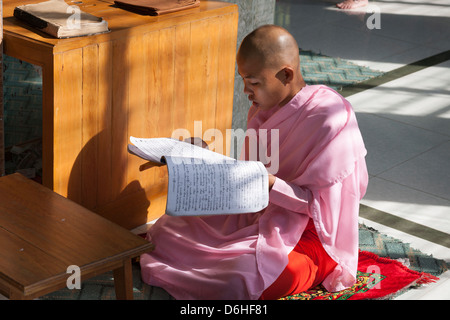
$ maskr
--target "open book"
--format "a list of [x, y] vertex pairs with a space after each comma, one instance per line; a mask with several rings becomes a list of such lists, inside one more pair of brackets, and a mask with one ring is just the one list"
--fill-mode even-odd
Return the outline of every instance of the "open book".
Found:
[[67, 38], [102, 33], [109, 31], [107, 22], [100, 17], [97, 17], [85, 12], [81, 11], [79, 7], [75, 5], [68, 5], [62, 0], [51, 0], [35, 4], [28, 4], [16, 7], [14, 11], [15, 17], [40, 30], [57, 38]]
[[169, 175], [166, 214], [178, 216], [226, 214], [235, 214], [255, 212], [262, 210], [268, 205], [268, 172], [262, 163], [257, 161], [240, 161], [200, 147], [189, 143], [169, 138], [150, 138], [150, 139], [130, 137], [131, 144], [128, 145], [128, 152], [148, 161], [167, 165]]

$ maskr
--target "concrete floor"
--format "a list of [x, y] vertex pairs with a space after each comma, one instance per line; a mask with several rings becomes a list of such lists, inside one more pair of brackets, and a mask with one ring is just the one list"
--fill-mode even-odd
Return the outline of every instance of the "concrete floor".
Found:
[[[396, 0], [370, 1], [369, 7], [345, 11], [334, 8], [337, 1], [315, 0], [278, 0], [276, 4], [275, 24], [285, 27], [294, 35], [302, 49], [344, 59], [378, 70], [393, 73], [393, 80], [346, 97], [354, 107], [368, 151], [367, 161], [370, 177], [368, 192], [361, 203], [376, 210], [376, 214], [371, 214], [369, 219], [362, 213], [361, 221], [384, 233], [410, 243], [412, 247], [450, 262], [450, 60], [450, 21], [450, 2], [446, 0]], [[397, 299], [450, 299], [450, 272], [445, 272], [437, 283], [401, 295]], [[428, 62], [417, 72], [414, 62], [442, 53], [440, 63]], [[395, 75], [394, 70], [405, 66], [406, 73]]]

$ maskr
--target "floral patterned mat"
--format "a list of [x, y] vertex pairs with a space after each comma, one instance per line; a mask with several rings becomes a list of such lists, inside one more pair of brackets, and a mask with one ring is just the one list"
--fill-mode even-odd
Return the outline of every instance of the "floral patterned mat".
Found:
[[357, 281], [355, 285], [349, 289], [338, 292], [329, 292], [321, 285], [316, 286], [316, 287], [302, 293], [290, 296], [280, 299], [281, 300], [347, 300], [354, 295], [359, 294], [366, 292], [371, 289], [376, 287], [386, 276], [380, 274], [372, 273], [366, 273], [358, 271], [357, 274]]
[[402, 261], [379, 256], [373, 252], [363, 251], [359, 251], [359, 257], [356, 283], [351, 288], [337, 292], [329, 292], [321, 285], [304, 292], [286, 297], [280, 300], [354, 300], [377, 299], [390, 299], [413, 287], [434, 282], [440, 279], [435, 276], [425, 272], [416, 271], [411, 269]]

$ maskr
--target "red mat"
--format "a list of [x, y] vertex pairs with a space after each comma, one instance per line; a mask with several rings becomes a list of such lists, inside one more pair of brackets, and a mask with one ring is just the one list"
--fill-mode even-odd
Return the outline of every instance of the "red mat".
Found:
[[398, 261], [387, 258], [381, 257], [373, 253], [365, 251], [360, 251], [358, 265], [357, 283], [349, 289], [333, 293], [327, 292], [321, 285], [299, 294], [283, 298], [283, 300], [352, 300], [375, 299], [387, 299], [415, 285], [425, 284], [437, 281], [439, 279], [431, 274], [415, 271], [410, 269]]

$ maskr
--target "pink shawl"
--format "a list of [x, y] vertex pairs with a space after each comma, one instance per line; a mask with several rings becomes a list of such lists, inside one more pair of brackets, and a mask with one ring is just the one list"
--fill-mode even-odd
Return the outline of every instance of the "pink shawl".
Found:
[[141, 256], [142, 279], [146, 283], [164, 288], [177, 299], [258, 299], [264, 290], [276, 280], [288, 263], [288, 255], [300, 238], [311, 216], [325, 250], [339, 264], [323, 283], [327, 290], [338, 291], [351, 286], [355, 281], [358, 253], [358, 220], [359, 202], [366, 190], [368, 178], [364, 156], [366, 152], [354, 113], [349, 102], [331, 89], [324, 86], [306, 86], [285, 106], [264, 111], [252, 107], [249, 112], [248, 129], [255, 129], [257, 134], [263, 129], [267, 129], [268, 146], [267, 155], [271, 155], [270, 130], [279, 129], [279, 167], [276, 174], [277, 179], [269, 195], [270, 201], [269, 206], [261, 212], [236, 215], [184, 217], [162, 216], [149, 231], [147, 238], [155, 243], [156, 251]]

